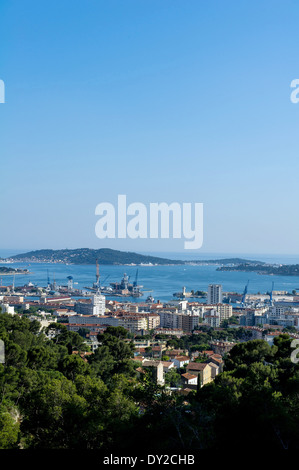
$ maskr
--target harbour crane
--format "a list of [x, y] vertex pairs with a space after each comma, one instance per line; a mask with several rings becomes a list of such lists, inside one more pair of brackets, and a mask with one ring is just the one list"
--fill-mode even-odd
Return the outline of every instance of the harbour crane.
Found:
[[53, 273], [53, 289], [55, 292], [57, 287], [55, 277], [55, 273]]
[[96, 282], [93, 283], [92, 288], [93, 290], [94, 288], [97, 292], [100, 291], [100, 279], [99, 266], [98, 259], [96, 259]]
[[249, 279], [244, 289], [244, 291], [242, 297], [242, 306], [244, 305], [247, 292], [249, 283]]
[[135, 279], [133, 283], [133, 287], [137, 287], [138, 277], [138, 270], [137, 268]]
[[106, 281], [110, 276], [111, 275], [109, 275], [107, 275], [103, 282], [104, 285]]
[[272, 283], [272, 288], [270, 294], [270, 304], [272, 307], [273, 303], [273, 294], [274, 284], [274, 280]]
[[15, 273], [13, 276], [12, 292], [14, 295], [15, 291]]
[[96, 259], [96, 285], [98, 289], [100, 285], [100, 279], [99, 266], [98, 259]]

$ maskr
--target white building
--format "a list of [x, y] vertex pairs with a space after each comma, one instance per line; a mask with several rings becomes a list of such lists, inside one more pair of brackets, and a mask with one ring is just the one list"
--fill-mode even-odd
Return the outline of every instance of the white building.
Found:
[[218, 310], [213, 309], [208, 312], [208, 313], [204, 315], [204, 323], [209, 325], [210, 327], [217, 328], [220, 326], [220, 313], [216, 311]]
[[91, 314], [96, 315], [104, 315], [105, 313], [105, 296], [101, 294], [94, 294], [92, 298], [93, 313]]
[[163, 311], [163, 310], [158, 312], [160, 317], [160, 326], [163, 328], [177, 329], [181, 329], [187, 332], [192, 332], [199, 323], [199, 318], [201, 318], [199, 313], [194, 313], [190, 311], [179, 312]]
[[6, 313], [14, 315], [15, 314], [14, 307], [15, 306], [10, 306], [9, 304], [5, 303], [6, 304], [2, 304], [0, 305], [2, 312], [2, 313]]
[[175, 300], [171, 300], [167, 302], [167, 304], [173, 307], [176, 307], [178, 311], [185, 311], [187, 309], [188, 305], [188, 301], [186, 300], [181, 300], [183, 299], [177, 300], [177, 299]]
[[208, 287], [208, 296], [207, 303], [213, 305], [219, 304], [222, 303], [222, 285], [218, 284], [210, 284]]
[[198, 380], [198, 376], [194, 374], [192, 374], [188, 372], [185, 372], [187, 373], [181, 375], [182, 381], [187, 385], [197, 385]]
[[184, 366], [185, 364], [189, 364], [190, 360], [190, 358], [186, 356], [177, 356], [172, 359], [171, 359], [174, 364], [175, 367], [180, 368]]
[[220, 322], [224, 320], [229, 319], [232, 315], [232, 305], [227, 304], [223, 303], [225, 304], [221, 304], [217, 305], [216, 309], [219, 314], [220, 314]]
[[160, 317], [160, 326], [164, 328], [179, 328], [179, 317], [178, 313], [175, 313], [171, 311], [166, 310], [162, 310], [158, 312], [158, 313]]
[[105, 296], [100, 294], [94, 294], [92, 297], [91, 302], [77, 302], [75, 308], [77, 313], [84, 315], [93, 315], [98, 316], [105, 315], [106, 306], [105, 305]]
[[98, 315], [94, 316], [84, 315], [74, 315], [70, 317], [69, 318], [69, 324], [72, 325], [77, 324], [75, 325], [80, 325], [93, 324], [101, 326], [101, 325], [118, 326], [119, 326], [119, 321], [118, 317], [108, 316], [103, 315], [99, 316]]
[[146, 330], [148, 329], [148, 325], [147, 318], [142, 316], [135, 315], [125, 315], [127, 316], [118, 317], [118, 325], [123, 327], [131, 331], [132, 332], [137, 332], [142, 330]]

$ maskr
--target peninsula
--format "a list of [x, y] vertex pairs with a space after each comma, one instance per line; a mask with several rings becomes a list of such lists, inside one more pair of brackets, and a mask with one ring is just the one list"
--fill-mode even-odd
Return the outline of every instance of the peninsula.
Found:
[[21, 269], [9, 268], [4, 266], [0, 266], [0, 275], [12, 275], [17, 274], [15, 275], [22, 274], [29, 274], [29, 271], [26, 269]]
[[235, 271], [252, 272], [256, 272], [259, 274], [273, 275], [288, 276], [299, 276], [299, 264], [286, 265], [264, 264], [254, 264], [240, 263], [239, 265], [229, 266], [222, 266], [215, 269], [218, 271]]
[[178, 260], [160, 257], [139, 254], [134, 252], [127, 252], [105, 248], [100, 249], [81, 248], [77, 249], [65, 249], [59, 250], [45, 249], [27, 252], [27, 253], [18, 254], [2, 261], [37, 263], [54, 263], [83, 265], [95, 264], [97, 259], [99, 264], [106, 265], [191, 265], [189, 264], [205, 265], [209, 264], [220, 265], [238, 266], [242, 263], [247, 263], [248, 265], [261, 266], [265, 263], [257, 261], [252, 261], [238, 258], [234, 258], [211, 260]]

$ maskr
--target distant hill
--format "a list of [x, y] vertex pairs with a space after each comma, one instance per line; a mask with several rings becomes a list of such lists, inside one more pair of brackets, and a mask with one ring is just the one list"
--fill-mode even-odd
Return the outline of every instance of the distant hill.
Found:
[[223, 266], [216, 269], [219, 271], [235, 271], [252, 272], [256, 272], [259, 274], [275, 275], [290, 276], [299, 276], [299, 264], [287, 265], [269, 265], [271, 264], [257, 265], [259, 264], [253, 265], [246, 264], [242, 264], [233, 266]]
[[172, 264], [183, 264], [184, 262], [177, 260], [172, 260], [158, 257], [142, 255], [132, 252], [126, 252], [104, 248], [96, 250], [97, 249], [82, 248], [78, 249], [72, 249], [54, 250], [48, 249], [38, 250], [16, 255], [9, 258], [10, 260], [22, 262], [47, 262], [56, 263], [79, 264], [95, 264], [98, 259], [99, 264], [106, 265], [143, 264], [157, 264], [161, 265]]
[[[226, 258], [224, 259], [206, 260], [202, 260], [192, 261], [192, 263], [201, 264], [214, 264], [227, 265], [238, 266], [242, 264], [242, 265], [251, 266], [261, 266], [267, 264], [265, 263], [260, 261], [252, 260], [248, 260], [240, 258]], [[226, 269], [229, 270], [229, 268]]]
[[66, 249], [58, 250], [46, 249], [31, 251], [26, 253], [15, 255], [6, 259], [16, 262], [34, 262], [74, 264], [95, 264], [96, 260], [103, 265], [149, 264], [158, 265], [177, 265], [196, 264], [200, 265], [215, 264], [236, 266], [246, 262], [249, 265], [263, 265], [263, 262], [246, 260], [239, 258], [234, 258], [211, 260], [191, 260], [193, 261], [177, 260], [140, 254], [132, 252], [127, 252], [105, 248], [99, 249], [80, 248], [78, 249]]

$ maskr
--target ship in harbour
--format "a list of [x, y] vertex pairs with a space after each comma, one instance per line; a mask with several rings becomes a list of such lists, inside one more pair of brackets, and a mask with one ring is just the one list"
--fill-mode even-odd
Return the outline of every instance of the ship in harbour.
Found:
[[[112, 296], [129, 297], [139, 297], [143, 296], [143, 292], [141, 290], [143, 286], [138, 284], [138, 270], [137, 268], [134, 281], [130, 283], [130, 277], [125, 272], [120, 282], [110, 282], [109, 286], [101, 286], [100, 281], [99, 267], [98, 260], [96, 260], [96, 280], [91, 287], [86, 287], [84, 288], [95, 292], [99, 291], [103, 294]], [[104, 282], [106, 281], [109, 276], [107, 276]]]

